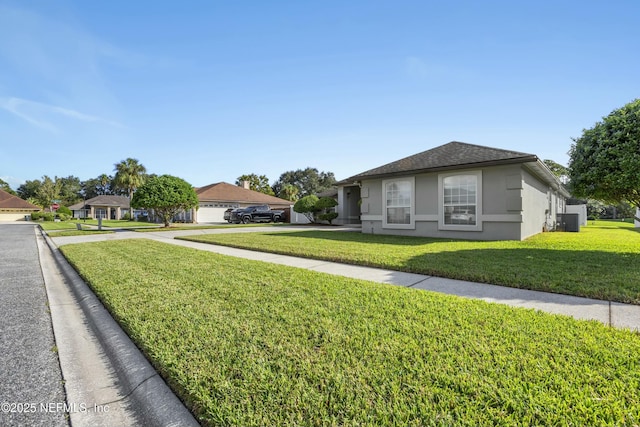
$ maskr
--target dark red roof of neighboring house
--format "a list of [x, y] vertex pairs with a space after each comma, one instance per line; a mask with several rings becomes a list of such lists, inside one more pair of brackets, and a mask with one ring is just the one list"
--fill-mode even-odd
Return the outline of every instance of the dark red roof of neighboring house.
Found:
[[41, 210], [41, 208], [26, 201], [3, 190], [0, 189], [0, 209], [23, 210], [33, 210], [37, 211]]
[[224, 182], [217, 183], [202, 187], [196, 189], [196, 193], [200, 202], [207, 201], [236, 202], [246, 204], [251, 204], [284, 205], [288, 206], [293, 204], [293, 202], [273, 196], [251, 190]]

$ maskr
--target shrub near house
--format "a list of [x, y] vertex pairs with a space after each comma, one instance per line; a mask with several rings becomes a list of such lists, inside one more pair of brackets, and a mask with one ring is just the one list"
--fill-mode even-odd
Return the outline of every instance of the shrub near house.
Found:
[[295, 203], [293, 208], [295, 212], [302, 213], [310, 222], [314, 223], [316, 222], [316, 218], [322, 220], [327, 221], [331, 224], [334, 219], [338, 217], [338, 213], [330, 210], [339, 204], [335, 199], [328, 197], [323, 197], [319, 198], [313, 194], [302, 198]]

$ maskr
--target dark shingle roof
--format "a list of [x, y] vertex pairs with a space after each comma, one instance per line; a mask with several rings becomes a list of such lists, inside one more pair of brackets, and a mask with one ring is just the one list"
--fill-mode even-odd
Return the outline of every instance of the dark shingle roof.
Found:
[[42, 209], [41, 208], [26, 201], [20, 198], [5, 191], [0, 189], [0, 209], [19, 210], [34, 210], [38, 211]]
[[108, 206], [126, 208], [128, 209], [130, 206], [130, 202], [129, 198], [125, 196], [111, 195], [100, 195], [93, 198], [86, 200], [86, 202], [80, 202], [69, 207], [70, 210], [81, 210], [86, 205], [87, 207], [92, 206]]
[[519, 152], [476, 145], [454, 141], [426, 151], [404, 158], [353, 176], [344, 180], [344, 182], [353, 182], [361, 179], [437, 170], [456, 169], [477, 166], [483, 166], [514, 163], [534, 162], [539, 159], [533, 154]]

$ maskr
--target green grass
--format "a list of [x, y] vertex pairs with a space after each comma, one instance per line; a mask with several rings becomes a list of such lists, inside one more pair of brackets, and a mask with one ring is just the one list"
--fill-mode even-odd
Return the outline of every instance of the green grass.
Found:
[[602, 324], [411, 289], [378, 284], [277, 265], [239, 259], [152, 241], [129, 240], [63, 246], [61, 249], [152, 363], [204, 425], [281, 426], [492, 426], [532, 425], [541, 426], [637, 426], [640, 422], [640, 334], [608, 328]]
[[85, 229], [81, 230], [73, 229], [72, 230], [52, 231], [47, 231], [47, 234], [51, 237], [59, 237], [78, 236], [82, 236], [96, 234], [112, 234], [116, 232], [109, 230]]
[[285, 225], [291, 225], [284, 223], [261, 223], [239, 224], [227, 223], [229, 224], [209, 225], [197, 225], [177, 224], [173, 224], [169, 227], [164, 227], [153, 229], [139, 229], [135, 231], [142, 232], [174, 231], [185, 230], [208, 229], [242, 228], [249, 227], [275, 227]]
[[578, 233], [543, 233], [523, 241], [496, 241], [486, 242], [378, 235], [345, 232], [313, 231], [272, 233], [216, 234], [182, 237], [181, 239], [346, 263], [378, 267], [437, 276], [615, 301], [640, 304], [640, 234], [634, 230], [633, 225], [623, 222], [599, 221], [584, 228]]
[[50, 231], [67, 230], [76, 229], [76, 221], [62, 221], [58, 222], [50, 221], [38, 221], [37, 223], [42, 229], [46, 231]]
[[[133, 221], [121, 220], [103, 220], [101, 224], [105, 227], [116, 228], [135, 228], [139, 227], [146, 228], [154, 228], [162, 225], [146, 222]], [[94, 219], [89, 220], [79, 220], [79, 222], [87, 225], [98, 226], [98, 220]]]
[[[76, 220], [62, 221], [58, 222], [50, 221], [40, 221], [36, 222], [46, 231], [53, 230], [59, 230], [76, 229], [76, 224], [80, 223], [85, 227], [93, 226], [98, 227], [98, 220], [93, 220], [74, 219]], [[115, 228], [125, 228], [148, 227], [153, 228], [158, 226], [158, 224], [151, 224], [146, 222], [142, 222], [119, 220], [103, 220], [102, 224], [104, 227]]]

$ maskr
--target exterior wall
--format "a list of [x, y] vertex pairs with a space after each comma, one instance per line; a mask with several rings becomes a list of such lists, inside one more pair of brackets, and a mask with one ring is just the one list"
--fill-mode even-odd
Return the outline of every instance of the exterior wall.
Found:
[[309, 224], [310, 222], [304, 214], [295, 212], [291, 206], [290, 211], [290, 223], [293, 224]]
[[25, 221], [25, 217], [29, 216], [30, 221], [30, 216], [32, 212], [38, 212], [36, 211], [2, 211], [0, 214], [0, 221]]
[[520, 240], [525, 237], [523, 233], [523, 218], [525, 182], [521, 165], [508, 165], [479, 169], [454, 171], [461, 174], [481, 171], [481, 192], [482, 200], [478, 202], [481, 209], [477, 217], [481, 224], [480, 231], [442, 229], [439, 222], [442, 209], [442, 201], [439, 192], [439, 176], [444, 174], [436, 172], [416, 175], [414, 192], [415, 224], [414, 229], [398, 229], [384, 228], [383, 223], [384, 196], [382, 179], [366, 180], [362, 182], [361, 196], [362, 200], [362, 232], [367, 233], [479, 240]]
[[72, 210], [73, 218], [83, 219], [84, 218], [89, 217], [90, 213], [90, 211], [87, 207], [87, 209]]
[[523, 171], [523, 238], [525, 238], [541, 232], [547, 229], [553, 228], [555, 217], [550, 210], [550, 197], [549, 188], [527, 171]]
[[579, 205], [567, 205], [565, 209], [566, 213], [577, 213], [579, 216], [579, 221], [581, 226], [586, 226], [587, 224], [587, 206], [586, 204], [583, 204]]
[[565, 199], [558, 192], [542, 182], [525, 168], [523, 168], [524, 187], [523, 194], [523, 239], [544, 231], [553, 231], [556, 227], [556, 222], [557, 214], [566, 212]]
[[373, 216], [379, 216], [379, 221], [382, 221], [382, 179], [362, 181], [361, 196], [362, 201], [361, 206], [361, 218], [363, 221], [366, 217]]
[[439, 192], [440, 177], [451, 173], [428, 173], [405, 177], [415, 179], [414, 194], [414, 226], [401, 229], [384, 226], [384, 179], [364, 180], [361, 185], [361, 207], [362, 233], [369, 233], [479, 240], [521, 240], [546, 230], [554, 230], [557, 214], [565, 212], [565, 199], [558, 191], [554, 190], [534, 175], [525, 165], [517, 164], [476, 169], [454, 171], [457, 175], [477, 173], [481, 180], [481, 187], [478, 192], [478, 204], [477, 221], [482, 225], [476, 230], [455, 230], [452, 226], [442, 227], [442, 196]]
[[361, 191], [359, 186], [345, 186], [339, 188], [337, 198], [338, 204], [336, 207], [336, 212], [338, 212], [338, 218], [332, 222], [336, 224], [360, 224], [360, 218], [361, 208], [360, 203], [361, 197]]
[[[636, 220], [634, 220], [634, 224], [636, 228], [640, 228], [640, 221]], [[640, 218], [640, 208], [637, 208], [636, 213], [636, 217]]]

